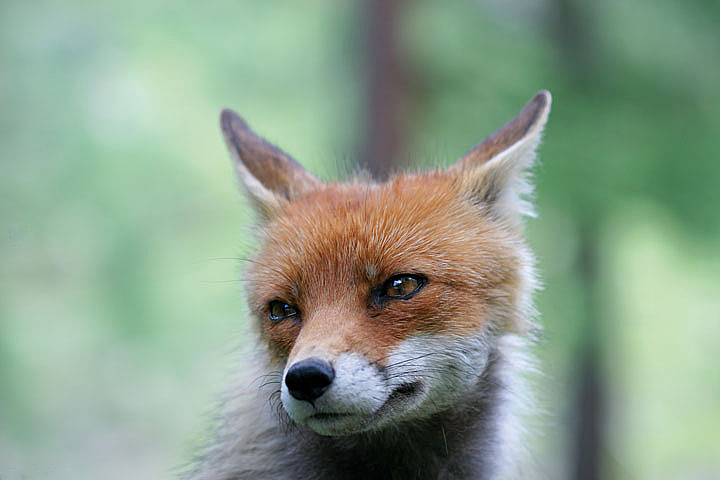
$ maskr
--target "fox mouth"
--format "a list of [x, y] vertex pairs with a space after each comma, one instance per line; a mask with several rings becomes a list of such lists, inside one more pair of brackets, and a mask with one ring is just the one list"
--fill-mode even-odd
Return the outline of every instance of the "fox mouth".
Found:
[[418, 381], [414, 382], [402, 384], [393, 390], [383, 406], [378, 411], [379, 414], [382, 410], [394, 409], [400, 406], [400, 404], [405, 403], [421, 391], [421, 382]]
[[[344, 424], [353, 417], [357, 418], [352, 423], [359, 421], [362, 426], [357, 430], [351, 427], [351, 430], [362, 431], [371, 428], [380, 421], [398, 411], [403, 411], [409, 407], [413, 398], [419, 394], [422, 390], [422, 386], [421, 382], [413, 382], [402, 384], [395, 388], [381, 407], [373, 413], [368, 416], [346, 412], [317, 412], [309, 416], [308, 420], [317, 426], [323, 425], [325, 429], [333, 425]], [[365, 417], [364, 421], [359, 419]]]
[[412, 396], [417, 393], [420, 389], [421, 385], [419, 381], [416, 382], [406, 383], [399, 386], [393, 391], [388, 399], [388, 402], [395, 398], [399, 398]]
[[312, 414], [309, 418], [316, 420], [325, 421], [331, 421], [340, 419], [353, 415], [350, 413], [344, 413], [322, 412], [317, 412], [319, 413]]
[[368, 426], [376, 423], [386, 417], [396, 412], [405, 410], [411, 406], [412, 399], [422, 392], [422, 386], [421, 382], [418, 381], [402, 384], [394, 389], [386, 401], [372, 416], [368, 424]]

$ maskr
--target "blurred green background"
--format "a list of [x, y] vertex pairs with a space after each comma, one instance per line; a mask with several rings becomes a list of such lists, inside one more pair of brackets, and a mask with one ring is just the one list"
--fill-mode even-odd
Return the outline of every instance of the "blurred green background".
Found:
[[[238, 260], [253, 247], [248, 238], [249, 209], [239, 196], [217, 124], [217, 114], [224, 105], [236, 109], [259, 131], [323, 177], [332, 177], [357, 158], [367, 114], [362, 34], [363, 2], [220, 1], [181, 3], [162, 0], [113, 2], [4, 0], [0, 5], [0, 476], [1, 480], [171, 478], [203, 440], [212, 406], [237, 361], [232, 349], [247, 344]], [[404, 2], [398, 17], [399, 55], [406, 70], [403, 159], [426, 164], [448, 164], [508, 119], [541, 87], [552, 91], [554, 102], [536, 175], [539, 219], [527, 222], [545, 285], [537, 299], [545, 331], [537, 347], [544, 375], [538, 382], [545, 414], [536, 423], [541, 435], [535, 447], [536, 478], [577, 478], [578, 440], [585, 415], [598, 421], [595, 450], [600, 478], [655, 479], [720, 479], [720, 7], [718, 0], [550, 0], [425, 2]]]

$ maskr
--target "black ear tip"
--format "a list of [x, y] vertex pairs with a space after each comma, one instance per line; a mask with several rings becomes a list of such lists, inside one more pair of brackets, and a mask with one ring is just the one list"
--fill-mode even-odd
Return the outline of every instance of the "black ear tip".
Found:
[[242, 118], [234, 111], [228, 108], [223, 108], [220, 113], [220, 124], [222, 129], [226, 131], [232, 130], [233, 126], [244, 128], [246, 128], [246, 124]]
[[225, 123], [235, 117], [237, 117], [237, 114], [231, 109], [227, 108], [223, 108], [220, 113], [220, 119], [221, 123]]
[[543, 89], [538, 92], [533, 98], [530, 102], [538, 104], [541, 108], [545, 108], [550, 106], [552, 102], [552, 97], [551, 93], [547, 90]]

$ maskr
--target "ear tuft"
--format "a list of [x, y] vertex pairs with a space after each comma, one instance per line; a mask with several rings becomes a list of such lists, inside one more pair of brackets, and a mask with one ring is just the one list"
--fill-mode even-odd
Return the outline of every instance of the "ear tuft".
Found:
[[536, 157], [535, 151], [540, 142], [543, 128], [550, 112], [551, 96], [548, 91], [542, 90], [536, 94], [512, 120], [474, 147], [461, 159], [448, 169], [448, 173], [455, 175], [463, 191], [469, 195], [473, 203], [486, 207], [496, 215], [516, 220], [521, 215], [534, 216], [534, 210], [527, 198], [532, 192], [532, 186], [529, 181], [529, 169], [534, 165]]
[[319, 188], [322, 184], [318, 179], [309, 173], [289, 155], [253, 132], [242, 118], [230, 109], [223, 109], [220, 115], [220, 123], [226, 144], [232, 156], [238, 177], [250, 197], [254, 202], [257, 210], [266, 218], [270, 218], [283, 202], [290, 201], [306, 191]]

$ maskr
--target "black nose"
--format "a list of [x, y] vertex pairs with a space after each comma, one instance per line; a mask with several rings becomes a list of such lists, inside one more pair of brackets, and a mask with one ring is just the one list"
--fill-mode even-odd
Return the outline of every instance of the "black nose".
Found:
[[285, 377], [285, 382], [290, 394], [295, 398], [299, 400], [304, 400], [311, 403], [322, 395], [330, 386], [334, 378], [334, 368], [328, 363], [316, 358], [310, 358], [298, 362], [292, 365], [289, 369]]

